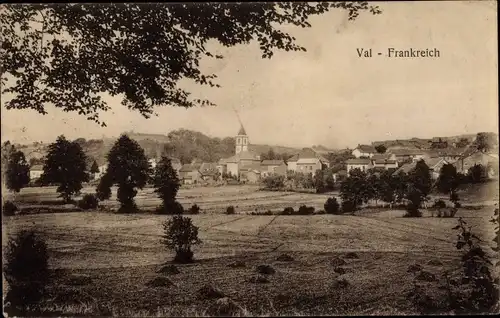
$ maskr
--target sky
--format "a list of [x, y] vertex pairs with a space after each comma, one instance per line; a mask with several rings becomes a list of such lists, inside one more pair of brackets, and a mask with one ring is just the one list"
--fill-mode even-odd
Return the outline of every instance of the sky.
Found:
[[[155, 110], [158, 116], [147, 119], [121, 105], [119, 97], [103, 96], [113, 109], [101, 116], [108, 126], [104, 128], [82, 117], [47, 107], [48, 115], [43, 115], [31, 110], [6, 110], [2, 104], [1, 122], [2, 140], [24, 143], [35, 141], [52, 142], [60, 133], [71, 139], [80, 137], [88, 138], [114, 137], [125, 131], [162, 134], [181, 128], [196, 130], [213, 137], [235, 136], [240, 126], [234, 108], [238, 111], [251, 143], [303, 147], [321, 144], [333, 148], [353, 147], [358, 144], [381, 140], [472, 134], [482, 131], [498, 131], [498, 78], [496, 2], [490, 1], [468, 2], [464, 1], [388, 2], [376, 3], [384, 12], [380, 15], [372, 15], [363, 11], [355, 21], [348, 21], [346, 11], [336, 10], [310, 19], [311, 29], [284, 26], [308, 52], [277, 52], [272, 59], [262, 59], [257, 43], [227, 48], [215, 43], [210, 46], [215, 52], [225, 56], [224, 60], [202, 60], [202, 69], [217, 74], [221, 89], [183, 83], [194, 97], [211, 99], [217, 106], [185, 109], [166, 105]], [[439, 49], [440, 58], [417, 59], [384, 57], [389, 47], [399, 49], [419, 48]], [[358, 48], [373, 49], [373, 58], [358, 58]]]

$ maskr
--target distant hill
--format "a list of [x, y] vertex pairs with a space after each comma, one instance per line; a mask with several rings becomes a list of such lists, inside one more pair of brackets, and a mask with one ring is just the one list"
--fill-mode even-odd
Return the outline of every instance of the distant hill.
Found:
[[[448, 136], [438, 136], [431, 138], [421, 138], [401, 139], [380, 141], [376, 141], [372, 142], [373, 146], [383, 145], [388, 148], [411, 148], [426, 149], [430, 149], [433, 141], [435, 142], [440, 140], [448, 143], [449, 147], [453, 147], [453, 144], [457, 144], [461, 142], [462, 139], [466, 140], [466, 145], [472, 144], [478, 134], [462, 134], [464, 135]], [[498, 138], [498, 134], [492, 133], [491, 134]]]
[[[157, 158], [164, 152], [172, 157], [179, 158], [183, 163], [187, 163], [196, 158], [206, 162], [216, 162], [222, 158], [227, 158], [234, 155], [235, 147], [235, 138], [231, 137], [221, 138], [207, 136], [199, 132], [184, 129], [180, 129], [171, 132], [167, 135], [159, 134], [146, 134], [130, 131], [125, 133], [130, 137], [138, 142], [140, 146], [144, 149], [147, 157], [152, 158]], [[89, 163], [95, 160], [100, 166], [106, 162], [106, 156], [117, 138], [93, 139], [87, 140], [83, 138], [79, 138], [74, 140], [80, 144], [89, 158]], [[42, 158], [46, 155], [49, 144], [35, 143], [27, 145], [16, 145], [16, 147], [24, 152], [28, 161]], [[278, 154], [288, 154], [293, 155], [301, 149], [291, 147], [255, 144], [251, 144], [248, 149], [259, 154], [266, 153], [271, 149]]]
[[[234, 155], [235, 145], [235, 137], [220, 138], [208, 136], [199, 132], [183, 129], [179, 129], [170, 132], [168, 135], [139, 133], [131, 131], [125, 133], [140, 144], [149, 158], [157, 158], [163, 153], [179, 159], [185, 164], [196, 158], [206, 162], [216, 162], [222, 158], [227, 158]], [[388, 148], [409, 148], [430, 149], [433, 140], [440, 140], [447, 141], [450, 146], [454, 142], [458, 142], [465, 138], [468, 144], [472, 144], [477, 134], [465, 134], [451, 137], [436, 137], [428, 139], [417, 138], [379, 141], [372, 142], [374, 146], [383, 144]], [[81, 144], [90, 161], [96, 160], [99, 165], [106, 163], [106, 156], [117, 138], [91, 139], [78, 138], [76, 141]], [[292, 156], [302, 149], [276, 145], [251, 144], [248, 149], [258, 154], [268, 153], [271, 148], [274, 153]], [[14, 145], [19, 149], [23, 151], [28, 161], [42, 158], [46, 155], [48, 143], [35, 143], [27, 145]], [[342, 154], [346, 151], [350, 153], [350, 150], [338, 150], [330, 149], [322, 145], [314, 145], [310, 148], [327, 157], [331, 154]], [[498, 140], [498, 135], [494, 133], [488, 133], [493, 139]]]

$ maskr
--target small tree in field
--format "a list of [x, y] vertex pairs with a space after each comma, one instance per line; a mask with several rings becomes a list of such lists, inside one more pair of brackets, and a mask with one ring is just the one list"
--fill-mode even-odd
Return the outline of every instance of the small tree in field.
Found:
[[162, 243], [169, 249], [174, 250], [176, 254], [174, 260], [175, 262], [184, 263], [189, 263], [193, 261], [193, 253], [191, 249], [193, 245], [201, 243], [198, 237], [198, 228], [192, 224], [192, 218], [180, 216], [174, 216], [163, 223], [164, 233]]
[[9, 190], [16, 192], [20, 192], [20, 190], [28, 184], [30, 180], [29, 173], [30, 169], [23, 152], [19, 151], [14, 151], [9, 156], [6, 168], [6, 185]]
[[170, 158], [163, 156], [159, 162], [156, 167], [152, 182], [156, 193], [162, 201], [162, 205], [159, 210], [164, 213], [168, 213], [172, 209], [176, 207], [176, 196], [180, 186], [180, 181], [175, 170], [173, 169]]
[[18, 315], [26, 310], [26, 306], [33, 304], [39, 301], [43, 295], [47, 284], [49, 280], [48, 259], [48, 253], [45, 241], [32, 231], [23, 230], [14, 237], [9, 240], [4, 256], [4, 264], [3, 268], [5, 277], [9, 288], [5, 300], [7, 311], [12, 311], [12, 314]]
[[119, 211], [122, 212], [129, 212], [136, 211], [137, 207], [133, 199], [137, 193], [137, 189], [142, 189], [146, 184], [150, 174], [151, 168], [144, 151], [136, 141], [131, 139], [125, 135], [121, 135], [119, 139], [114, 144], [107, 156], [108, 162], [108, 166], [104, 176], [101, 179], [96, 192], [100, 198], [105, 197], [111, 194], [109, 188], [114, 184], [118, 184], [117, 198], [121, 205]]
[[82, 188], [82, 182], [89, 182], [89, 176], [86, 171], [86, 157], [80, 144], [69, 141], [62, 135], [57, 138], [56, 142], [49, 145], [49, 149], [43, 170], [43, 173], [40, 179], [43, 184], [58, 184], [57, 192], [64, 198], [65, 202], [70, 202], [72, 196], [79, 193]]

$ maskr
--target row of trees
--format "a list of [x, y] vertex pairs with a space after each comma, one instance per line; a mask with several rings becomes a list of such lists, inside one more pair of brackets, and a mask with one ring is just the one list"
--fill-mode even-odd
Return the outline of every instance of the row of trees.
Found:
[[341, 183], [340, 192], [342, 201], [346, 201], [351, 202], [354, 209], [372, 200], [385, 202], [391, 205], [397, 204], [406, 203], [408, 214], [412, 216], [417, 216], [420, 214], [418, 209], [422, 203], [428, 201], [428, 196], [434, 188], [439, 192], [449, 195], [449, 200], [457, 206], [459, 199], [457, 192], [461, 184], [482, 182], [486, 180], [486, 168], [478, 164], [470, 168], [466, 176], [457, 172], [456, 167], [451, 164], [447, 164], [443, 165], [436, 181], [433, 181], [430, 170], [424, 160], [418, 161], [413, 169], [407, 173], [400, 171], [396, 174], [391, 170], [386, 170], [382, 172], [377, 172], [373, 170], [366, 172], [356, 169], [351, 170], [349, 176]]
[[291, 171], [288, 171], [286, 177], [282, 175], [274, 174], [269, 175], [262, 179], [262, 183], [266, 189], [275, 190], [280, 190], [285, 188], [290, 189], [315, 189], [317, 193], [322, 193], [333, 190], [335, 186], [335, 180], [333, 176], [333, 169], [327, 169], [325, 170], [316, 170], [315, 174]]
[[97, 195], [100, 200], [109, 199], [111, 196], [111, 188], [114, 184], [118, 187], [117, 194], [117, 198], [121, 205], [119, 211], [122, 212], [130, 212], [138, 210], [134, 200], [138, 189], [143, 189], [149, 180], [153, 184], [155, 193], [162, 199], [162, 205], [158, 211], [166, 213], [171, 212], [180, 208], [178, 202], [175, 200], [180, 184], [176, 171], [172, 166], [171, 160], [167, 157], [163, 155], [153, 171], [143, 150], [137, 142], [125, 135], [121, 135], [107, 155], [108, 162], [108, 166], [105, 173], [102, 177], [96, 191]]
[[[100, 200], [109, 199], [111, 195], [111, 186], [118, 185], [117, 198], [121, 205], [120, 211], [129, 211], [137, 209], [134, 200], [138, 189], [142, 189], [148, 182], [152, 183], [156, 192], [163, 202], [160, 211], [167, 212], [179, 208], [179, 204], [174, 200], [180, 186], [180, 182], [169, 158], [164, 155], [153, 171], [144, 151], [137, 142], [123, 134], [115, 143], [107, 156], [108, 167], [101, 179], [96, 191], [97, 196]], [[63, 136], [59, 136], [54, 143], [49, 145], [48, 152], [40, 179], [41, 185], [56, 184], [58, 192], [65, 202], [71, 202], [72, 197], [80, 192], [84, 182], [88, 182], [90, 178], [86, 163], [87, 158], [79, 142], [69, 141]], [[14, 149], [9, 155], [6, 171], [7, 187], [11, 190], [17, 192], [29, 183], [29, 166], [22, 152]], [[91, 174], [97, 167], [95, 161], [90, 170]]]

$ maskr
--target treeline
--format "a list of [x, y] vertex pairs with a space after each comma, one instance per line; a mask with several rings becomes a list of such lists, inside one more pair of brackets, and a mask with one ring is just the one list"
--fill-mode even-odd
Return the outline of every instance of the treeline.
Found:
[[322, 193], [334, 190], [336, 185], [335, 182], [333, 169], [329, 169], [321, 170], [317, 170], [314, 175], [310, 173], [297, 172], [289, 170], [286, 176], [275, 174], [268, 175], [260, 181], [266, 190], [315, 190], [316, 193]]
[[340, 190], [340, 194], [343, 202], [348, 202], [353, 211], [359, 209], [361, 205], [373, 201], [381, 201], [392, 205], [405, 204], [407, 213], [406, 216], [421, 216], [419, 209], [423, 203], [429, 200], [428, 196], [433, 190], [448, 195], [451, 202], [453, 202], [455, 207], [460, 207], [458, 191], [460, 185], [472, 183], [480, 183], [488, 180], [488, 173], [487, 168], [479, 164], [472, 166], [465, 175], [457, 172], [456, 167], [452, 164], [446, 164], [441, 168], [437, 180], [433, 181], [430, 170], [425, 161], [420, 160], [412, 170], [407, 173], [400, 171], [397, 173], [388, 170], [381, 173], [371, 170], [364, 172], [359, 169], [355, 169], [351, 170], [349, 176], [341, 183]]
[[[161, 213], [183, 213], [182, 207], [175, 199], [180, 183], [176, 172], [173, 168], [170, 159], [165, 155], [153, 170], [142, 147], [134, 140], [123, 134], [115, 143], [107, 155], [108, 166], [97, 187], [95, 196], [86, 196], [81, 203], [83, 209], [92, 208], [97, 208], [97, 200], [109, 199], [111, 195], [111, 187], [114, 185], [118, 186], [117, 198], [120, 203], [120, 212], [129, 212], [137, 210], [134, 199], [138, 191], [148, 184], [152, 184], [163, 203], [157, 210]], [[95, 161], [89, 168], [87, 164], [88, 160], [79, 141], [68, 141], [62, 134], [55, 142], [49, 145], [48, 152], [39, 181], [40, 186], [57, 185], [56, 190], [66, 203], [73, 203], [72, 198], [80, 193], [84, 183], [89, 181], [92, 173], [98, 172]], [[5, 154], [7, 161], [5, 168], [6, 185], [8, 189], [14, 192], [18, 192], [30, 182], [29, 171], [29, 166], [22, 151], [9, 147]]]

